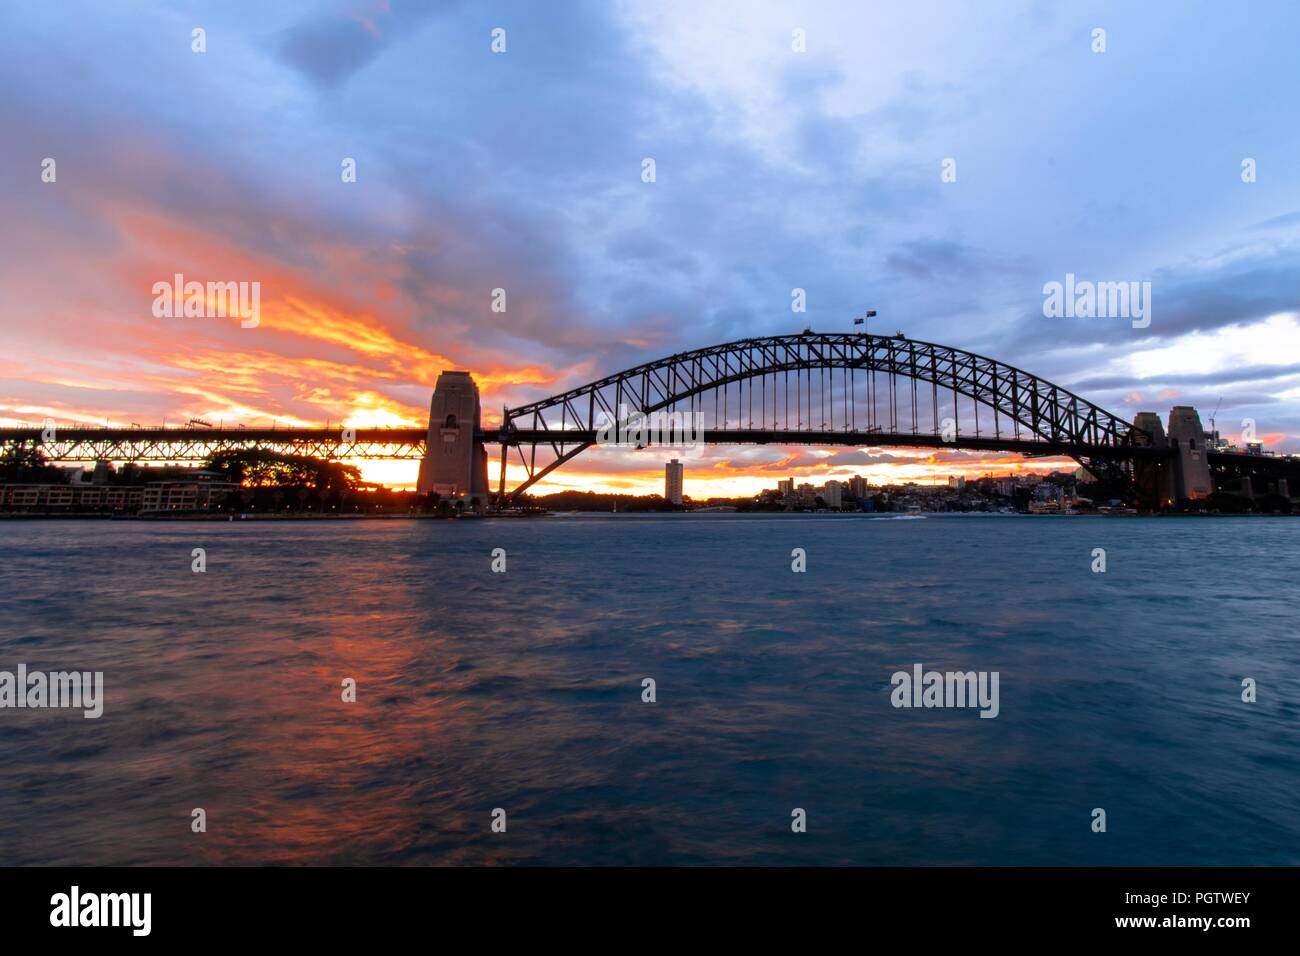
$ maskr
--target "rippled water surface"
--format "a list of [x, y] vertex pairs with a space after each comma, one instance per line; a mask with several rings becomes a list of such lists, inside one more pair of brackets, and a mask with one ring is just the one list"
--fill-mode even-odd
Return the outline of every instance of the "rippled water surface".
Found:
[[[0, 709], [0, 863], [637, 864], [1300, 864], [1300, 644], [1296, 614], [1299, 522], [1281, 519], [1209, 519], [668, 515], [555, 517], [532, 520], [243, 522], [9, 521], [0, 524], [0, 670], [103, 670], [105, 715], [88, 721], [77, 711]], [[999, 671], [1001, 716], [980, 720], [974, 710], [893, 709], [889, 676], [918, 662], [931, 669]], [[1091, 574], [1092, 548], [1106, 548], [1108, 573]], [[1241, 702], [1242, 677], [1258, 681], [1258, 703]], [[490, 573], [490, 552], [506, 548], [508, 572]], [[791, 833], [793, 807], [807, 810], [808, 833]], [[208, 832], [191, 833], [192, 808], [207, 810]], [[1107, 833], [1090, 832], [1093, 807], [1107, 810]], [[794, 547], [807, 550], [807, 574], [790, 572]], [[641, 702], [643, 677], [656, 679], [658, 703]], [[190, 571], [194, 547], [207, 549], [207, 573]], [[341, 702], [341, 680], [357, 680], [357, 703]], [[495, 807], [507, 810], [507, 832], [489, 831]]]

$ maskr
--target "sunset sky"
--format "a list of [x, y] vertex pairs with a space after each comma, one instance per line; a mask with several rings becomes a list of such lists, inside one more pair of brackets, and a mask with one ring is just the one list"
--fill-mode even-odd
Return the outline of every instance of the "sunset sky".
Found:
[[[1068, 387], [1121, 416], [1192, 403], [1234, 441], [1247, 417], [1270, 448], [1300, 452], [1300, 92], [1296, 74], [1300, 5], [967, 3], [499, 3], [333, 0], [329, 2], [85, 3], [7, 0], [0, 9], [0, 424], [178, 422], [423, 425], [439, 370], [470, 369], [482, 390], [484, 417], [670, 352], [756, 335], [848, 329], [865, 307], [878, 309], [875, 328], [988, 354]], [[686, 493], [699, 497], [858, 473], [882, 480], [1011, 471], [1014, 458], [951, 452], [711, 447], [687, 461]], [[1043, 285], [1069, 274], [1095, 281], [1151, 281], [1152, 323], [1137, 330], [1126, 319], [1044, 318]], [[255, 329], [228, 318], [155, 318], [151, 286], [178, 273], [199, 281], [259, 281], [262, 319]], [[538, 488], [662, 490], [663, 452], [606, 451], [582, 456]], [[372, 480], [413, 484], [415, 462], [374, 462], [363, 469]], [[807, 289], [807, 314], [791, 313], [791, 289]], [[206, 53], [191, 52], [193, 28], [206, 30]], [[356, 159], [357, 182], [342, 182], [341, 162]], [[507, 290], [506, 312], [491, 311], [494, 288]], [[641, 181], [644, 158], [656, 160], [656, 182]], [[496, 27], [506, 30], [506, 52], [490, 49]], [[955, 159], [956, 182], [941, 181], [944, 159]], [[1106, 52], [1093, 52], [1093, 29], [1105, 29]], [[807, 52], [792, 50], [793, 30], [805, 30]], [[56, 160], [56, 181], [42, 181], [44, 159]], [[1256, 182], [1243, 182], [1244, 159], [1254, 159]]]

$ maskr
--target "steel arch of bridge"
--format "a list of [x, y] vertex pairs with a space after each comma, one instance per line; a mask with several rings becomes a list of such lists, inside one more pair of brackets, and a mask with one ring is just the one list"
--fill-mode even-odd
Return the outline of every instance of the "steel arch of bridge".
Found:
[[[510, 447], [516, 448], [527, 478], [508, 494], [515, 497], [556, 468], [595, 444], [600, 426], [618, 419], [620, 405], [644, 415], [663, 410], [698, 409], [703, 393], [750, 383], [751, 424], [755, 382], [771, 377], [784, 376], [789, 397], [788, 375], [795, 374], [798, 388], [804, 373], [835, 371], [858, 374], [889, 376], [890, 433], [871, 425], [865, 432], [855, 428], [856, 383], [843, 395], [845, 444], [860, 435], [862, 445], [881, 443], [899, 444], [896, 378], [912, 380], [912, 437], [918, 437], [916, 382], [931, 385], [934, 429], [938, 433], [938, 393], [952, 395], [955, 432], [947, 447], [964, 447], [958, 408], [958, 395], [971, 400], [975, 410], [973, 438], [980, 446], [1068, 454], [1086, 465], [1113, 469], [1116, 463], [1130, 460], [1152, 442], [1151, 436], [1098, 406], [1045, 379], [989, 357], [942, 345], [897, 336], [807, 332], [800, 334], [746, 339], [684, 352], [646, 363], [536, 402], [505, 410], [497, 435], [502, 445], [499, 493], [505, 496], [505, 468]], [[980, 434], [979, 405], [992, 410], [992, 439]], [[555, 457], [549, 463], [537, 461], [537, 448], [548, 447]], [[831, 415], [835, 415], [834, 375], [831, 379]], [[816, 430], [809, 426], [808, 437], [790, 437], [789, 441], [808, 441]], [[808, 398], [814, 398], [809, 375]]]

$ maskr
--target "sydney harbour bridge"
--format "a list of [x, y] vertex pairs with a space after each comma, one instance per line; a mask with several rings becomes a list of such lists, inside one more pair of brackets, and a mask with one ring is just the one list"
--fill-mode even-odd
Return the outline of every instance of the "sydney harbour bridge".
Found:
[[[328, 459], [420, 459], [419, 489], [457, 498], [474, 507], [506, 504], [585, 450], [627, 435], [629, 421], [656, 420], [669, 428], [651, 440], [633, 440], [644, 447], [698, 440], [711, 445], [753, 444], [957, 449], [1071, 458], [1139, 505], [1156, 508], [1178, 500], [1204, 498], [1219, 488], [1274, 488], [1284, 496], [1300, 475], [1300, 459], [1217, 451], [1211, 446], [1195, 409], [1179, 405], [1170, 412], [1167, 431], [1158, 414], [1145, 412], [1128, 421], [1043, 378], [983, 355], [894, 334], [805, 333], [753, 338], [682, 352], [634, 367], [538, 401], [503, 410], [498, 427], [483, 427], [477, 389], [469, 373], [448, 371], [438, 377], [427, 428], [74, 427], [61, 425], [0, 429], [0, 448], [39, 448], [49, 461], [201, 461], [224, 450], [258, 448]], [[522, 468], [523, 481], [506, 488], [507, 464]], [[488, 459], [500, 464], [495, 490], [488, 487]]]

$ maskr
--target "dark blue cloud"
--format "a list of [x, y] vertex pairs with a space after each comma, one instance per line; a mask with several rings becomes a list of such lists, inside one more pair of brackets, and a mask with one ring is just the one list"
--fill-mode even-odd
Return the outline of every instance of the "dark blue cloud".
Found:
[[455, 6], [451, 0], [386, 0], [382, 3], [356, 2], [341, 6], [337, 4], [324, 5], [279, 33], [275, 45], [276, 52], [283, 62], [323, 88], [336, 87], [377, 58], [389, 45], [412, 33], [426, 18]]

